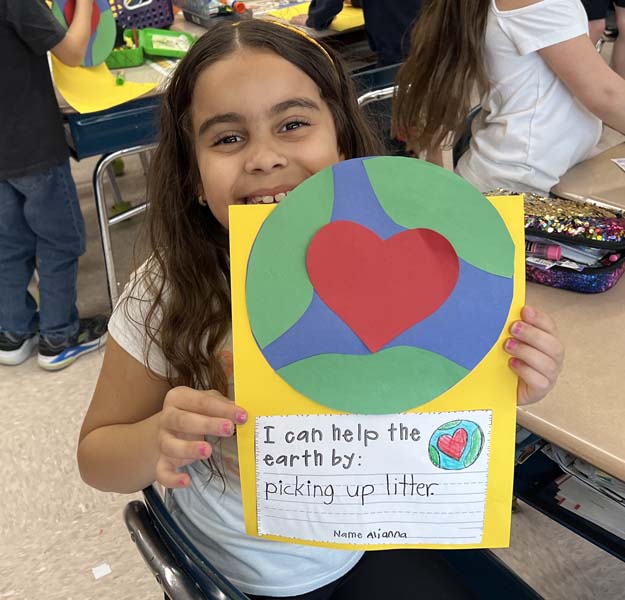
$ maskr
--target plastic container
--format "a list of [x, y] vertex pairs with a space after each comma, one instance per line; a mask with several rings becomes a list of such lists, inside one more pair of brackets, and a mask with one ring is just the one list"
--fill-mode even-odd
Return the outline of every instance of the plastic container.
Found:
[[193, 36], [184, 32], [147, 28], [138, 31], [139, 43], [146, 55], [175, 58], [182, 58], [188, 51], [195, 40]]
[[[144, 51], [140, 42], [138, 47], [127, 47], [115, 48], [107, 58], [105, 62], [109, 69], [121, 69], [139, 66], [144, 63]], [[125, 30], [123, 35], [124, 39], [132, 42], [133, 38], [132, 30]]]
[[173, 21], [173, 10], [171, 0], [133, 0], [132, 2], [128, 0], [108, 0], [118, 25], [123, 28], [139, 28], [152, 27], [157, 28], [170, 26]]

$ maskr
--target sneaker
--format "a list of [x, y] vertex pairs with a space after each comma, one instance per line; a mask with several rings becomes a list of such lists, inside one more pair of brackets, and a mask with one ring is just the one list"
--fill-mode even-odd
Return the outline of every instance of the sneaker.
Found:
[[36, 334], [28, 338], [18, 337], [6, 332], [0, 332], [0, 364], [15, 366], [21, 364], [32, 354], [38, 343], [38, 337]]
[[107, 327], [108, 319], [101, 315], [92, 318], [80, 319], [79, 333], [67, 342], [60, 345], [53, 345], [43, 337], [40, 338], [38, 346], [38, 363], [41, 368], [52, 371], [63, 369], [68, 366], [81, 356], [98, 349], [104, 345], [107, 337]]

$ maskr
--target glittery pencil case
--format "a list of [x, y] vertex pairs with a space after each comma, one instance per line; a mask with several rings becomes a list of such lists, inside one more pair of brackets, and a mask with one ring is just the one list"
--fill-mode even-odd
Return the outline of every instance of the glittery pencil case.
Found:
[[[625, 214], [617, 209], [589, 202], [583, 202], [555, 197], [543, 197], [531, 194], [525, 194], [524, 206], [525, 214], [525, 230], [527, 251], [533, 241], [545, 244], [550, 247], [559, 246], [562, 254], [567, 253], [560, 261], [526, 255], [526, 280], [558, 288], [584, 293], [598, 293], [606, 291], [616, 284], [625, 271]], [[580, 257], [587, 262], [578, 262]]]
[[[591, 201], [577, 201], [556, 197], [545, 197], [525, 192], [524, 202], [526, 245], [526, 279], [530, 281], [553, 287], [585, 293], [598, 293], [606, 291], [616, 284], [625, 271], [625, 213], [620, 209]], [[558, 261], [537, 257], [529, 258], [528, 247], [532, 242], [538, 242], [548, 246], [557, 245], [600, 251], [606, 258], [600, 259], [606, 263], [576, 269], [563, 265]], [[495, 196], [516, 195], [520, 193], [503, 189], [496, 189], [486, 194]]]

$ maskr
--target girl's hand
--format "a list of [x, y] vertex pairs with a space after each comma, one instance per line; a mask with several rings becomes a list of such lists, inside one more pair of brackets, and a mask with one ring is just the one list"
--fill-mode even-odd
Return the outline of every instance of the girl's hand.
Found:
[[562, 367], [564, 356], [564, 346], [557, 336], [556, 326], [551, 318], [544, 313], [526, 305], [521, 312], [522, 320], [514, 322], [510, 328], [512, 336], [504, 343], [504, 348], [512, 357], [509, 362], [510, 367], [519, 377], [517, 400], [518, 405], [527, 405], [541, 400], [554, 386]]
[[186, 473], [179, 473], [177, 469], [199, 460], [210, 458], [212, 451], [212, 445], [204, 440], [205, 436], [229, 437], [234, 434], [236, 424], [244, 424], [247, 419], [247, 413], [217, 391], [200, 391], [185, 387], [175, 387], [167, 393], [160, 416], [158, 431], [158, 444], [159, 456], [156, 467], [156, 480], [167, 488], [187, 487], [191, 481]]

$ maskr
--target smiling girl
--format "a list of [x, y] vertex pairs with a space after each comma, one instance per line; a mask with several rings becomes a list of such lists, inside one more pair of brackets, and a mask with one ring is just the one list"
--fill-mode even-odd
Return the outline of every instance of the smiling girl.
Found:
[[[176, 70], [163, 101], [160, 143], [153, 162], [148, 191], [151, 256], [128, 285], [109, 323], [110, 339], [94, 395], [80, 434], [78, 458], [83, 480], [102, 490], [132, 493], [157, 481], [172, 490], [166, 499], [171, 512], [202, 553], [234, 584], [252, 597], [343, 598], [417, 598], [470, 597], [437, 552], [398, 551], [365, 553], [281, 543], [245, 535], [234, 428], [248, 419], [244, 408], [232, 402], [228, 233], [228, 207], [235, 204], [276, 203], [309, 176], [344, 159], [377, 154], [380, 148], [358, 108], [354, 91], [339, 57], [312, 39], [283, 26], [259, 21], [244, 21], [237, 25], [219, 24], [197, 42]], [[523, 379], [519, 402], [538, 401], [555, 382], [561, 361], [561, 345], [554, 335], [551, 320], [537, 311], [528, 311], [513, 338], [513, 368]]]

